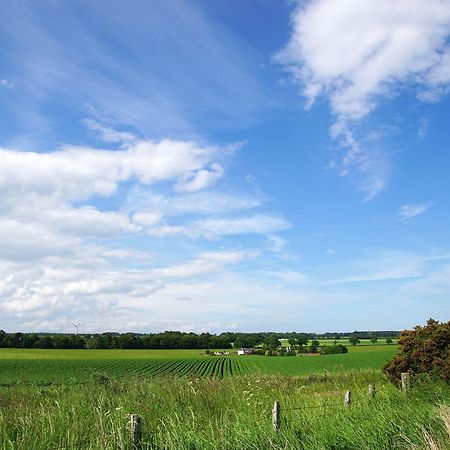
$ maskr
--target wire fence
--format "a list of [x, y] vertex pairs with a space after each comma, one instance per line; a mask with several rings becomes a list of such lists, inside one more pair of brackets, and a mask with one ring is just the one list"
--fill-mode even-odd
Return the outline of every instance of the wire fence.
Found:
[[[297, 424], [304, 421], [304, 417], [299, 417], [296, 413], [301, 411], [322, 410], [321, 417], [328, 417], [336, 414], [338, 405], [343, 410], [349, 410], [352, 403], [352, 398], [351, 391], [347, 389], [343, 401], [329, 401], [314, 405], [307, 405], [283, 407], [279, 400], [275, 401], [272, 411], [262, 414], [262, 418], [272, 415], [272, 426], [276, 432], [280, 431], [282, 424]], [[141, 440], [142, 436], [142, 423], [141, 416], [137, 414], [131, 414], [129, 423], [131, 443], [133, 450], [138, 448], [145, 443]], [[92, 445], [92, 442], [84, 440], [74, 444], [49, 448], [49, 450], [70, 450], [87, 448], [83, 445]], [[401, 374], [402, 380], [402, 390], [407, 394], [410, 388], [410, 377], [408, 373]], [[368, 386], [368, 397], [373, 399], [376, 395], [376, 391], [374, 383]]]

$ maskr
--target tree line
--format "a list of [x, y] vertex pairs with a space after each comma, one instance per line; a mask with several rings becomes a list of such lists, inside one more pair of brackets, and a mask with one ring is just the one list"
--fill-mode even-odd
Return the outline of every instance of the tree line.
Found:
[[[276, 342], [280, 339], [288, 339], [292, 344], [319, 339], [341, 339], [351, 335], [363, 339], [368, 338], [368, 332], [339, 333], [332, 334], [328, 333], [322, 334], [290, 332], [284, 333], [273, 333], [269, 332], [255, 333], [240, 333], [228, 332], [219, 334], [203, 333], [199, 334], [175, 331], [167, 331], [160, 333], [139, 334], [135, 333], [118, 333], [112, 332], [97, 334], [24, 333], [18, 332], [9, 334], [0, 329], [0, 348], [38, 348], [49, 349], [53, 348], [68, 349], [196, 349], [223, 349], [247, 347], [252, 348], [264, 342]], [[382, 337], [387, 332], [371, 332], [371, 337], [375, 336]], [[394, 337], [400, 333], [392, 330], [388, 336]]]

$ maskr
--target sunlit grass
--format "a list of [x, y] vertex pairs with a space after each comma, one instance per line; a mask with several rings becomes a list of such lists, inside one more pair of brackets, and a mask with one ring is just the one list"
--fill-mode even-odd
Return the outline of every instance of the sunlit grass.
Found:
[[[430, 449], [430, 438], [438, 449], [449, 448], [450, 443], [443, 418], [445, 412], [444, 405], [450, 404], [450, 388], [444, 385], [429, 383], [415, 385], [408, 397], [375, 372], [346, 372], [331, 376], [287, 377], [255, 375], [223, 379], [170, 377], [147, 379], [133, 377], [119, 381], [108, 377], [98, 377], [81, 386], [17, 386], [0, 388], [0, 449], [49, 449], [63, 447], [90, 449], [130, 449], [128, 422], [130, 413], [139, 413], [143, 419], [143, 448], [183, 450], [202, 449], [258, 449], [359, 450]], [[274, 400], [281, 401], [281, 427], [277, 434], [271, 427], [271, 411]], [[343, 405], [344, 392], [349, 389], [353, 392], [353, 402], [349, 408]], [[377, 396], [373, 399], [367, 395], [367, 383], [377, 383]]]

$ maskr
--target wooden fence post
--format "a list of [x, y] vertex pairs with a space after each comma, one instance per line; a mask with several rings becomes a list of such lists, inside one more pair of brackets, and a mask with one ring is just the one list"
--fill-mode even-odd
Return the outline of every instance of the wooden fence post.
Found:
[[376, 393], [376, 389], [375, 384], [369, 384], [368, 391], [369, 396], [372, 398], [374, 398]]
[[140, 446], [141, 437], [142, 433], [142, 419], [140, 415], [136, 414], [131, 414], [130, 417], [130, 427], [132, 446], [133, 449], [138, 449]]
[[348, 407], [351, 403], [351, 391], [349, 390], [347, 390], [345, 394], [344, 401], [344, 405]]
[[401, 373], [401, 385], [402, 389], [406, 394], [410, 389], [410, 373], [406, 372], [407, 373]]
[[275, 431], [278, 431], [280, 427], [280, 414], [281, 410], [280, 403], [278, 400], [274, 402], [274, 404], [272, 412], [272, 424]]

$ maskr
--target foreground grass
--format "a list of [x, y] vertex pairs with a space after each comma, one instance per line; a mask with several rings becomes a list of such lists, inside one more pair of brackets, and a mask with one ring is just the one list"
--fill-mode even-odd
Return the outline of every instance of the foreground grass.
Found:
[[[165, 378], [116, 380], [101, 375], [82, 386], [52, 386], [46, 387], [18, 385], [0, 388], [0, 449], [130, 449], [128, 430], [129, 413], [139, 413], [143, 419], [142, 449], [194, 450], [199, 449], [264, 449], [345, 450], [450, 449], [450, 442], [441, 416], [449, 412], [446, 408], [450, 403], [450, 387], [429, 382], [417, 383], [408, 397], [374, 371], [303, 377], [248, 376], [224, 379], [198, 378]], [[271, 425], [271, 411], [274, 400], [281, 400], [282, 420], [280, 431], [275, 433]], [[352, 390], [353, 402], [350, 407], [343, 407], [343, 396], [346, 389]], [[373, 399], [367, 395], [367, 384], [377, 383], [377, 396]]]

